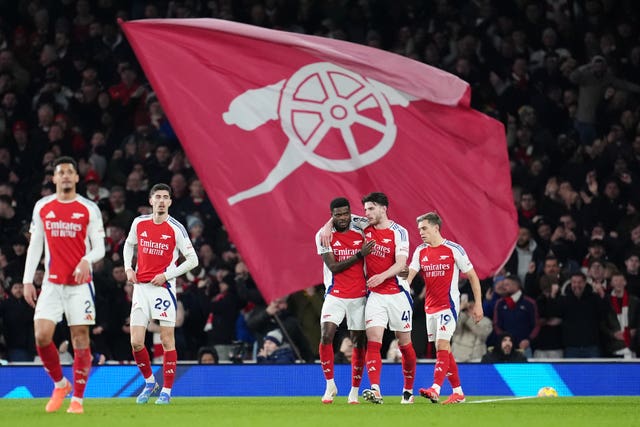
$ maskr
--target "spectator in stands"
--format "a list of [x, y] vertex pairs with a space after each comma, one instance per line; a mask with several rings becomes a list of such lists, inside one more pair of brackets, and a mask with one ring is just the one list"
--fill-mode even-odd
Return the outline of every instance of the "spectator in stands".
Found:
[[261, 339], [271, 330], [281, 324], [283, 325], [289, 337], [293, 340], [293, 344], [298, 350], [303, 360], [309, 362], [314, 360], [314, 356], [307, 339], [304, 335], [298, 319], [293, 316], [288, 309], [288, 305], [287, 298], [276, 298], [270, 304], [256, 306], [247, 317], [247, 325], [257, 339]]
[[10, 287], [10, 295], [6, 298], [0, 298], [0, 320], [2, 320], [4, 335], [8, 356], [9, 362], [25, 362], [32, 361], [36, 353], [33, 329], [33, 319], [34, 309], [28, 305], [24, 299], [23, 288], [22, 283], [14, 282]]
[[91, 170], [85, 175], [84, 179], [86, 188], [86, 197], [91, 200], [97, 203], [101, 200], [108, 199], [110, 195], [109, 190], [104, 187], [100, 186], [100, 178], [98, 172]]
[[598, 357], [602, 354], [599, 334], [607, 313], [608, 308], [606, 300], [598, 296], [587, 283], [587, 278], [583, 273], [579, 272], [571, 275], [569, 287], [559, 301], [559, 315], [562, 319], [563, 341], [565, 350], [564, 358], [587, 358]]
[[528, 357], [532, 357], [531, 341], [537, 337], [540, 328], [537, 308], [535, 300], [523, 294], [520, 279], [516, 276], [508, 276], [505, 278], [506, 290], [506, 295], [497, 302], [494, 310], [493, 323], [494, 332], [499, 336], [507, 332], [511, 335], [514, 345], [523, 352]]
[[492, 348], [481, 358], [481, 363], [523, 363], [527, 362], [527, 359], [523, 352], [515, 348], [512, 336], [508, 333], [504, 333], [500, 336], [499, 345]]
[[257, 364], [285, 364], [294, 363], [296, 359], [294, 354], [289, 344], [284, 343], [282, 333], [278, 328], [269, 332], [264, 336], [263, 345], [257, 356]]
[[531, 273], [527, 274], [524, 286], [524, 291], [526, 295], [534, 299], [538, 298], [540, 296], [542, 287], [540, 282], [542, 278], [546, 276], [552, 279], [553, 283], [564, 284], [564, 276], [562, 272], [558, 258], [550, 254], [549, 256], [545, 257], [541, 274]]
[[465, 362], [478, 361], [484, 356], [487, 351], [486, 342], [493, 328], [491, 320], [484, 316], [477, 324], [469, 314], [470, 310], [476, 302], [469, 299], [469, 294], [461, 294], [460, 311], [457, 322], [457, 326], [452, 339], [452, 352], [457, 362]]
[[597, 120], [595, 115], [597, 107], [604, 94], [607, 87], [611, 87], [634, 92], [640, 92], [640, 86], [634, 84], [620, 79], [616, 78], [613, 73], [608, 67], [606, 59], [602, 55], [597, 55], [592, 58], [590, 62], [579, 67], [571, 73], [570, 78], [571, 82], [579, 86], [579, 94], [575, 125], [583, 145], [591, 145], [597, 136], [595, 124]]
[[505, 267], [505, 268], [510, 274], [518, 276], [521, 282], [525, 282], [525, 277], [531, 269], [535, 269], [537, 265], [541, 260], [544, 255], [538, 248], [537, 242], [532, 238], [531, 231], [525, 227], [520, 227], [515, 248]]
[[627, 284], [625, 276], [621, 273], [617, 272], [611, 276], [611, 291], [608, 297], [610, 308], [608, 312], [606, 334], [606, 354], [624, 358], [626, 359], [636, 357], [634, 344], [640, 319], [640, 299], [634, 295], [629, 294], [626, 288]]
[[344, 335], [340, 341], [339, 345], [338, 350], [335, 355], [334, 362], [336, 364], [351, 364], [351, 361], [353, 353], [353, 343], [351, 339], [348, 335]]
[[541, 292], [536, 300], [540, 321], [540, 330], [537, 337], [531, 342], [534, 349], [533, 357], [537, 359], [559, 359], [563, 357], [562, 319], [560, 317], [558, 306], [558, 299], [560, 296], [560, 287], [559, 276], [555, 275], [545, 275], [540, 278], [539, 284]]
[[201, 347], [198, 351], [197, 356], [197, 360], [199, 364], [218, 364], [219, 360], [218, 353], [214, 347]]
[[625, 266], [623, 275], [624, 274], [627, 284], [627, 289], [630, 294], [640, 298], [640, 256], [636, 253], [632, 252], [628, 252], [625, 257], [624, 264]]

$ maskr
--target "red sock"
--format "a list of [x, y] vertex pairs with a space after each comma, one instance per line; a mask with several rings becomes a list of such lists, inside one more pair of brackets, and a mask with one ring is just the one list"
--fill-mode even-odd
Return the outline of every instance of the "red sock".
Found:
[[436, 363], [434, 369], [434, 383], [440, 386], [444, 383], [445, 376], [449, 369], [449, 351], [445, 350], [438, 350], [436, 354], [437, 356]]
[[449, 361], [448, 378], [450, 383], [453, 388], [461, 386], [458, 370], [457, 364], [452, 353], [453, 352], [449, 352]]
[[145, 346], [138, 352], [133, 351], [134, 359], [140, 371], [145, 379], [150, 377], [153, 373], [151, 367], [150, 356]]
[[164, 351], [163, 364], [163, 388], [171, 389], [173, 385], [175, 377], [177, 361], [177, 350]]
[[366, 356], [366, 363], [368, 374], [369, 379], [371, 384], [380, 384], [382, 362], [380, 353], [382, 344], [379, 342], [368, 341], [367, 345]]
[[41, 347], [37, 346], [37, 352], [41, 359], [45, 370], [54, 382], [62, 381], [63, 376], [62, 369], [60, 363], [58, 351], [54, 343], [52, 342], [45, 347]]
[[334, 379], [334, 353], [332, 344], [325, 344], [319, 343], [319, 355], [321, 363], [321, 367], [326, 380]]
[[416, 354], [414, 349], [412, 343], [407, 344], [399, 347], [402, 355], [402, 366], [404, 378], [404, 389], [408, 390], [412, 390], [414, 385], [415, 374], [416, 368]]
[[91, 368], [91, 350], [87, 348], [85, 349], [74, 349], [73, 376], [73, 396], [79, 398], [83, 398], [84, 393]]
[[365, 361], [366, 349], [362, 348], [355, 348], [354, 346], [352, 356], [352, 387], [360, 387], [361, 382], [362, 378]]

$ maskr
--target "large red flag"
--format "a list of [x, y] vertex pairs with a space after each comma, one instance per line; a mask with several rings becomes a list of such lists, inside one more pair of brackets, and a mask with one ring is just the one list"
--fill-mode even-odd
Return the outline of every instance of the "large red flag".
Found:
[[244, 258], [262, 293], [268, 301], [322, 281], [321, 258], [315, 253], [314, 234], [330, 218], [329, 201], [342, 195], [351, 200], [353, 212], [363, 213], [360, 198], [371, 191], [383, 191], [390, 197], [389, 217], [410, 230], [412, 248], [420, 243], [415, 220], [416, 216], [436, 209], [444, 219], [443, 236], [464, 245], [481, 278], [490, 275], [505, 262], [516, 242], [517, 218], [512, 197], [503, 125], [469, 107], [469, 84], [448, 73], [395, 54], [342, 41], [271, 30], [231, 22], [210, 19], [168, 20], [131, 21], [121, 25], [185, 150], [234, 243]]

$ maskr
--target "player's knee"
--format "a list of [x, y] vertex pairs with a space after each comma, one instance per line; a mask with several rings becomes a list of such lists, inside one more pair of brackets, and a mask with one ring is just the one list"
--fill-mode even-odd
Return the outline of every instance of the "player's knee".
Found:
[[37, 346], [40, 347], [45, 347], [49, 345], [52, 341], [52, 336], [49, 334], [45, 332], [40, 331], [36, 331], [35, 334], [35, 341]]
[[141, 351], [144, 347], [144, 334], [141, 338], [136, 335], [132, 334], [130, 340], [131, 345], [133, 352], [137, 352]]

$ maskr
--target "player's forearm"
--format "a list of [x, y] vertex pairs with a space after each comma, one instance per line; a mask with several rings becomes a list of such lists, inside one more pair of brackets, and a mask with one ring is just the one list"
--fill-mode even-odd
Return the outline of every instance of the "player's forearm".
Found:
[[23, 277], [23, 283], [33, 283], [36, 270], [41, 258], [43, 249], [44, 238], [42, 234], [36, 232], [31, 235], [31, 239], [28, 247]]
[[466, 273], [471, 285], [473, 295], [475, 301], [479, 303], [482, 301], [482, 297], [480, 281], [474, 269], [472, 269]]
[[401, 257], [401, 259], [398, 259], [394, 265], [393, 265], [388, 269], [384, 272], [382, 273], [385, 280], [392, 277], [396, 276], [405, 268], [406, 264], [406, 257]]
[[95, 263], [99, 261], [104, 258], [105, 254], [105, 247], [104, 240], [99, 236], [91, 236], [90, 239], [92, 249], [82, 258], [86, 260], [91, 264]]
[[135, 246], [125, 242], [123, 249], [123, 260], [125, 271], [132, 269], [132, 265], [134, 250]]
[[185, 260], [179, 265], [175, 268], [169, 269], [164, 273], [166, 280], [170, 280], [174, 278], [182, 275], [186, 273], [194, 268], [198, 265], [198, 258], [195, 251], [189, 251], [185, 256]]
[[413, 270], [414, 269], [409, 268], [409, 273], [407, 279], [407, 281], [409, 284], [410, 285], [417, 274], [417, 271]]
[[347, 269], [355, 264], [360, 260], [364, 258], [360, 250], [357, 253], [346, 259], [342, 261], [338, 262], [335, 261], [331, 263], [327, 263], [327, 266], [332, 273], [333, 274], [337, 274]]

